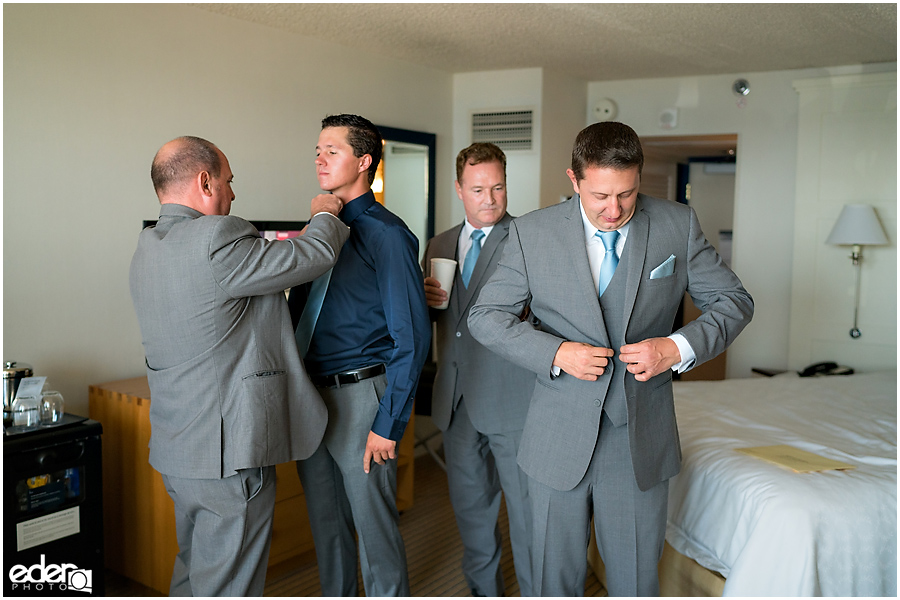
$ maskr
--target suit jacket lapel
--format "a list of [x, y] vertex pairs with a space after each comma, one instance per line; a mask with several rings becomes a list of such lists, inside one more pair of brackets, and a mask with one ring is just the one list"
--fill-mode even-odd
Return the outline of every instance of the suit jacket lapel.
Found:
[[442, 236], [440, 245], [435, 248], [435, 256], [440, 257], [458, 260], [457, 254], [459, 236], [463, 226], [464, 225], [460, 224], [449, 230], [448, 234]]
[[633, 217], [630, 221], [628, 235], [624, 249], [622, 254], [627, 254], [627, 276], [625, 284], [625, 327], [623, 331], [627, 332], [642, 276], [649, 236], [649, 218], [642, 208], [642, 203], [639, 196]]
[[[596, 343], [604, 347], [609, 347], [608, 336], [596, 288], [595, 288], [585, 243], [585, 232], [580, 207], [580, 196], [576, 193], [571, 200], [572, 208], [567, 217], [566, 229], [564, 233], [564, 243], [567, 247], [566, 257], [572, 257], [572, 269], [574, 270], [577, 288], [581, 293], [583, 299], [578, 303], [582, 306], [586, 307], [590, 325], [586, 328], [586, 332], [596, 338]], [[563, 269], [569, 268], [568, 264], [559, 266]], [[563, 256], [560, 260], [567, 261]]]
[[[464, 224], [461, 223], [435, 238], [431, 243], [433, 246], [432, 256], [436, 257], [453, 259], [459, 261], [461, 260], [457, 256], [459, 236]], [[464, 295], [465, 287], [462, 283], [459, 273], [460, 267], [458, 266], [454, 278], [454, 282], [450, 298], [448, 310], [452, 311], [455, 316], [458, 324], [464, 306], [461, 302]], [[426, 268], [430, 269], [430, 265]]]
[[[489, 236], [485, 239], [470, 280], [468, 288], [461, 286], [464, 291], [461, 295], [462, 303], [462, 308], [468, 309], [477, 297], [477, 293], [486, 281], [485, 274], [489, 264], [500, 258], [494, 256], [501, 242], [507, 238], [510, 224], [512, 217], [507, 213], [494, 227]], [[460, 257], [460, 268], [465, 257]]]

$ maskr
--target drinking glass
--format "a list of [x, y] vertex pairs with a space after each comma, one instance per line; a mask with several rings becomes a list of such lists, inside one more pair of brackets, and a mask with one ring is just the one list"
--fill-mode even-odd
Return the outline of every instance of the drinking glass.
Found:
[[39, 420], [40, 402], [38, 398], [31, 396], [21, 397], [17, 396], [13, 403], [12, 409], [13, 417], [13, 425], [23, 431], [31, 429], [36, 429], [39, 425]]
[[40, 410], [40, 424], [43, 426], [55, 424], [61, 421], [64, 413], [64, 400], [61, 394], [57, 391], [42, 391]]

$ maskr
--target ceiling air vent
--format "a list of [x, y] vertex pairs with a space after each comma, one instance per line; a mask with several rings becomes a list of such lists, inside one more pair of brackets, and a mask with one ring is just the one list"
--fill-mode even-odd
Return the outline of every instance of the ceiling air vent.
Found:
[[472, 113], [472, 142], [487, 142], [495, 144], [504, 151], [525, 150], [532, 150], [533, 122], [533, 110], [522, 110], [518, 111]]

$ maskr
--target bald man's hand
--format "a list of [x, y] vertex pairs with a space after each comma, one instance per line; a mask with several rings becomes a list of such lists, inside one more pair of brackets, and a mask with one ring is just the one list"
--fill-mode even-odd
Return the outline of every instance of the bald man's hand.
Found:
[[311, 215], [315, 215], [321, 212], [328, 212], [337, 217], [343, 205], [340, 199], [336, 196], [332, 194], [319, 194], [311, 200]]

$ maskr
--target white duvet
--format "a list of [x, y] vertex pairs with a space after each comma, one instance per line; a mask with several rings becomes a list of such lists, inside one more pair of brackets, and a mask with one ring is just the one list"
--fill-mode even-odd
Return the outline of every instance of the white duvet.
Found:
[[[683, 471], [670, 482], [667, 540], [678, 551], [726, 577], [724, 596], [897, 596], [897, 375], [896, 371], [848, 376], [801, 378], [792, 373], [774, 377], [705, 382], [676, 382], [675, 404], [684, 458]], [[851, 470], [799, 474], [735, 451], [735, 448], [785, 444], [857, 466]]]

